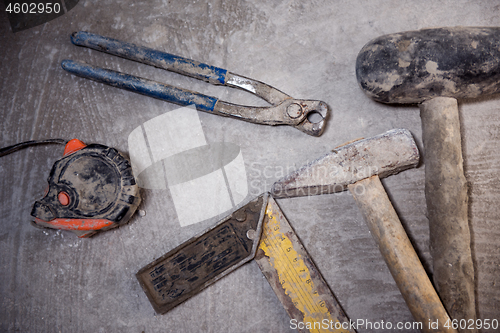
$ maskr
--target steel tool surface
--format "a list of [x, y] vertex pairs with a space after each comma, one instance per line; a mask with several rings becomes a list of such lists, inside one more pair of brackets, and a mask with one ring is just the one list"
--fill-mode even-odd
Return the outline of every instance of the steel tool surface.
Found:
[[[217, 85], [223, 85], [242, 89], [263, 99], [273, 106], [267, 107], [255, 107], [238, 105], [222, 101], [216, 98], [147, 79], [89, 65], [81, 61], [63, 60], [61, 64], [63, 69], [73, 74], [124, 89], [185, 106], [195, 105], [198, 110], [214, 114], [231, 117], [255, 123], [269, 125], [287, 125], [292, 126], [309, 135], [320, 136], [324, 130], [330, 109], [324, 101], [295, 99], [290, 96], [264, 83], [232, 73], [224, 69], [202, 63], [167, 53], [86, 32], [74, 32], [71, 37], [72, 44], [87, 47], [192, 77]], [[313, 117], [320, 118], [318, 122]]]
[[[464, 175], [459, 115], [457, 99], [469, 99], [500, 92], [500, 27], [452, 27], [411, 31], [381, 36], [367, 43], [359, 53], [356, 63], [356, 73], [359, 84], [367, 95], [379, 102], [401, 104], [420, 104], [426, 173], [425, 188], [430, 226], [430, 238], [434, 267], [434, 280], [437, 289], [451, 317], [458, 320], [472, 320], [476, 318], [474, 284], [474, 271], [470, 246], [470, 233], [468, 223], [468, 208], [467, 183]], [[475, 329], [461, 332], [475, 332]]]
[[[455, 331], [442, 326], [449, 322], [449, 317], [425, 271], [379, 179], [386, 176], [417, 166], [419, 159], [418, 149], [409, 131], [405, 130], [391, 130], [381, 135], [347, 144], [305, 166], [273, 185], [272, 194], [277, 197], [285, 197], [324, 194], [342, 191], [348, 188], [354, 197], [383, 256], [415, 320], [422, 323], [423, 332], [451, 332]], [[439, 321], [439, 329], [435, 330], [428, 325], [429, 321]]]
[[157, 313], [165, 313], [247, 262], [255, 259], [291, 319], [291, 328], [295, 325], [300, 332], [355, 332], [350, 326], [347, 317], [309, 255], [306, 251], [274, 199], [266, 193], [255, 199], [200, 235], [194, 237], [143, 268], [137, 274], [137, 278]]

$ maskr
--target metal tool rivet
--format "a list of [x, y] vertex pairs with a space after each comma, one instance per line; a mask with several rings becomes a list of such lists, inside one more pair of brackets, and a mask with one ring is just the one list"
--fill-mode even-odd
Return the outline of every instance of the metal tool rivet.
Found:
[[295, 103], [291, 103], [287, 108], [287, 113], [289, 117], [294, 119], [300, 117], [302, 114], [302, 108], [299, 104]]
[[252, 229], [248, 230], [246, 235], [248, 239], [253, 240], [256, 238], [256, 231]]
[[240, 222], [244, 222], [246, 219], [247, 215], [245, 211], [241, 210], [234, 213], [234, 215], [233, 215], [236, 220]]

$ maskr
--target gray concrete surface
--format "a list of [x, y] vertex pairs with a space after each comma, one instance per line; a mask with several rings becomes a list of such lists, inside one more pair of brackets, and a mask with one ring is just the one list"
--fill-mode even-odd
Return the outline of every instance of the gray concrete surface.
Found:
[[[3, 5], [0, 5], [0, 147], [28, 140], [59, 137], [101, 143], [127, 151], [127, 134], [144, 122], [178, 106], [76, 77], [64, 72], [59, 65], [62, 59], [77, 59], [215, 95], [231, 102], [265, 105], [262, 101], [244, 92], [219, 87], [72, 45], [68, 37], [73, 31], [84, 30], [148, 46], [215, 65], [266, 82], [295, 97], [322, 100], [329, 104], [334, 114], [321, 138], [309, 137], [292, 128], [261, 126], [203, 113], [199, 114], [208, 142], [227, 141], [240, 145], [246, 167], [249, 187], [248, 199], [268, 189], [279, 177], [346, 141], [361, 137], [369, 137], [393, 128], [408, 128], [422, 149], [419, 108], [386, 106], [369, 100], [357, 86], [353, 67], [358, 52], [367, 41], [382, 34], [439, 26], [500, 26], [500, 5], [494, 0], [462, 1], [294, 1], [103, 1], [82, 0], [71, 12], [44, 25], [12, 34]], [[130, 224], [89, 239], [79, 239], [70, 232], [35, 229], [29, 224], [31, 204], [42, 196], [50, 166], [63, 153], [60, 146], [34, 147], [0, 158], [0, 332], [293, 332], [287, 315], [254, 261], [247, 264], [167, 314], [156, 315], [133, 275], [138, 269], [216, 222], [212, 219], [183, 228], [179, 224], [167, 191], [144, 189], [141, 207], [146, 216], [135, 215]], [[277, 200], [349, 317], [374, 322], [412, 322], [412, 318], [350, 194], [343, 194]], [[466, 176], [470, 186], [470, 220], [477, 289], [477, 313], [479, 319], [500, 320], [500, 237], [499, 214], [500, 111], [498, 95], [478, 100], [460, 102]], [[432, 274], [424, 191], [423, 166], [383, 180], [399, 215], [428, 272]], [[361, 327], [358, 332], [394, 332], [398, 330], [369, 330]]]

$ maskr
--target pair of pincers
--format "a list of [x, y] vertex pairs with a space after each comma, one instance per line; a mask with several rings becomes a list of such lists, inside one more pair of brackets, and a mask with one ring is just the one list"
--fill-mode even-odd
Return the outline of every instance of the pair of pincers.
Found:
[[202, 63], [182, 57], [86, 32], [74, 32], [71, 37], [72, 44], [87, 47], [146, 64], [202, 80], [217, 85], [223, 85], [242, 89], [263, 99], [272, 105], [268, 107], [256, 107], [239, 105], [226, 102], [210, 96], [158, 82], [111, 70], [93, 66], [80, 61], [63, 60], [61, 65], [67, 72], [113, 86], [185, 106], [194, 105], [198, 110], [224, 116], [228, 116], [250, 122], [268, 125], [287, 125], [292, 126], [307, 134], [314, 136], [320, 136], [325, 128], [325, 123], [329, 113], [329, 108], [325, 102], [314, 100], [306, 100], [296, 99], [264, 83], [232, 73], [224, 69]]

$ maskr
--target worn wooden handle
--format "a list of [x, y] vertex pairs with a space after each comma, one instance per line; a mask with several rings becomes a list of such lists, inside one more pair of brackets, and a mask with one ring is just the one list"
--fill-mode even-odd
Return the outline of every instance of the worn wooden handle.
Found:
[[[457, 332], [453, 329], [448, 329], [444, 327], [449, 317], [426, 273], [392, 205], [378, 176], [373, 176], [348, 186], [357, 203], [372, 234], [390, 270], [393, 277], [415, 320], [422, 323], [422, 332]], [[438, 320], [438, 328], [430, 327], [429, 323], [434, 323]]]
[[[437, 290], [450, 316], [456, 320], [476, 320], [474, 268], [471, 247], [471, 237], [468, 218], [468, 193], [467, 182], [464, 174], [458, 103], [455, 98], [439, 97], [426, 101], [420, 105], [422, 124], [422, 136], [424, 144], [425, 178], [425, 193], [430, 230], [430, 248], [433, 261], [433, 279]], [[478, 329], [468, 327], [458, 329], [462, 333], [475, 333]]]

